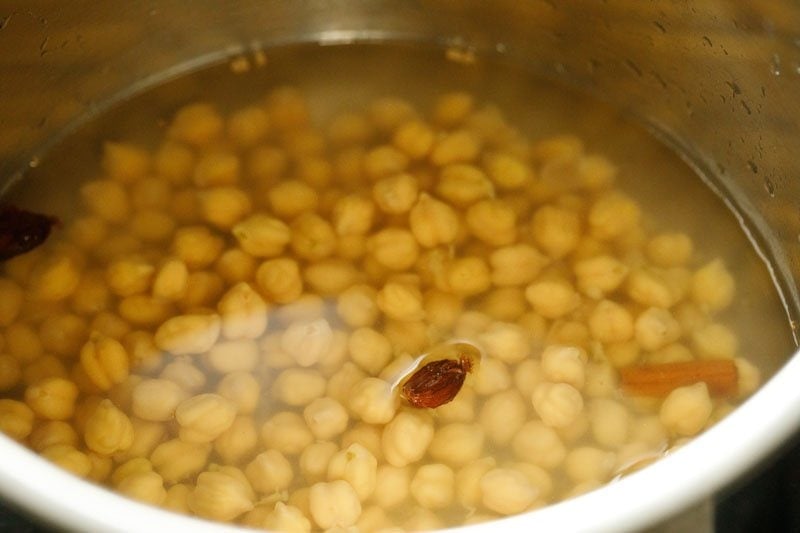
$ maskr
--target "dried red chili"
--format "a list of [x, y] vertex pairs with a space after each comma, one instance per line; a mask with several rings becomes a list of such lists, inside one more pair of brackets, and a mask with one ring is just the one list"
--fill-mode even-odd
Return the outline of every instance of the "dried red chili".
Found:
[[58, 223], [58, 218], [25, 210], [9, 205], [1, 205], [0, 210], [0, 260], [6, 260], [29, 251], [41, 245], [48, 237], [53, 226]]

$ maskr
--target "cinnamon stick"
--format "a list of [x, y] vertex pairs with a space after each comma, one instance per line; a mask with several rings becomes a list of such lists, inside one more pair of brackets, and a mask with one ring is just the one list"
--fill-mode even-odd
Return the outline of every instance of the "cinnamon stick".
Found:
[[698, 361], [681, 362], [647, 365], [637, 365], [620, 369], [621, 378], [620, 383], [623, 390], [632, 395], [664, 397], [676, 388], [702, 382], [707, 384], [711, 396], [732, 396], [736, 394], [738, 389], [738, 373], [735, 363], [731, 360], [696, 360]]

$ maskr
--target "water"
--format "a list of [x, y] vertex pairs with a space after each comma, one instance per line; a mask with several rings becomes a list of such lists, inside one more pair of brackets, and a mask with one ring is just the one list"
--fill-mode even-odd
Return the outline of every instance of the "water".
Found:
[[[300, 46], [268, 51], [259, 61], [218, 65], [165, 83], [139, 95], [91, 121], [38, 160], [9, 198], [13, 201], [60, 217], [66, 227], [75, 217], [80, 205], [77, 192], [82, 182], [100, 176], [99, 158], [104, 140], [129, 140], [154, 149], [170, 117], [180, 106], [198, 100], [214, 102], [225, 112], [262, 98], [272, 88], [288, 84], [298, 88], [309, 100], [315, 124], [324, 124], [338, 112], [359, 110], [373, 98], [390, 95], [408, 99], [420, 109], [430, 109], [438, 95], [451, 91], [470, 91], [478, 102], [491, 102], [499, 108], [511, 124], [532, 140], [570, 133], [583, 139], [587, 152], [605, 155], [619, 168], [618, 185], [641, 204], [647, 231], [680, 231], [690, 235], [695, 245], [697, 266], [718, 257], [725, 261], [738, 283], [734, 304], [718, 317], [737, 333], [740, 345], [738, 353], [754, 362], [767, 379], [795, 349], [787, 316], [768, 270], [725, 203], [710, 191], [684, 161], [634, 120], [605, 105], [573, 91], [541, 80], [534, 74], [501, 62], [487, 62], [479, 58], [448, 60], [444, 51], [400, 46]], [[464, 520], [463, 510], [446, 509], [441, 516], [447, 520]], [[562, 497], [570, 493], [560, 473], [554, 475]], [[395, 513], [396, 520], [406, 520], [412, 511], [410, 507]], [[498, 458], [512, 458], [505, 449], [492, 450]]]

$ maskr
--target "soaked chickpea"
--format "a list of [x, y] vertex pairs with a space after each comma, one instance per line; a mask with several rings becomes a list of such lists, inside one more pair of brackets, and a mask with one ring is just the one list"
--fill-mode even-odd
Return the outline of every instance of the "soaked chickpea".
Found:
[[[104, 143], [99, 174], [78, 187], [82, 209], [66, 223], [63, 239], [0, 264], [0, 391], [0, 430], [64, 468], [143, 502], [207, 519], [284, 531], [414, 530], [459, 525], [525, 512], [596, 487], [702, 432], [758, 387], [762, 372], [744, 357], [725, 311], [736, 305], [736, 266], [711, 256], [700, 262], [694, 235], [678, 230], [649, 231], [644, 208], [614, 183], [623, 170], [570, 135], [530, 141], [494, 105], [482, 105], [471, 92], [454, 91], [437, 98], [428, 112], [396, 97], [379, 98], [366, 108], [341, 111], [322, 129], [311, 120], [315, 104], [287, 85], [226, 115], [212, 103], [195, 101], [177, 110], [152, 150], [124, 140]], [[671, 388], [659, 398], [644, 398], [625, 387], [625, 372], [640, 365], [728, 363], [737, 369], [731, 395], [720, 398], [703, 379]], [[437, 346], [454, 341], [472, 344], [481, 356], [457, 364], [457, 394], [437, 408], [414, 408], [404, 387], [438, 355]]]

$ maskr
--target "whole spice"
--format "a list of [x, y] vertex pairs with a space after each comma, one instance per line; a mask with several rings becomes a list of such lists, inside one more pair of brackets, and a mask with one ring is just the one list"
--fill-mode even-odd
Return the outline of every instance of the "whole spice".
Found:
[[[468, 373], [472, 371], [479, 358], [479, 351], [473, 346], [466, 343], [455, 343], [446, 345], [429, 353], [422, 361], [422, 365], [402, 384], [402, 395], [412, 406], [420, 408], [435, 408], [452, 401], [460, 390]], [[439, 358], [426, 363], [424, 360], [443, 356], [447, 358]]]
[[9, 205], [1, 205], [0, 210], [0, 261], [9, 259], [27, 252], [40, 245], [47, 239], [53, 226], [59, 222], [57, 218], [28, 211]]
[[620, 386], [631, 395], [666, 397], [674, 389], [700, 382], [706, 383], [710, 394], [717, 396], [734, 396], [738, 390], [738, 373], [735, 363], [731, 360], [702, 360], [626, 367], [620, 370]]

